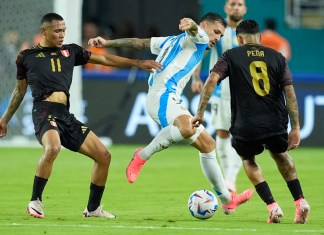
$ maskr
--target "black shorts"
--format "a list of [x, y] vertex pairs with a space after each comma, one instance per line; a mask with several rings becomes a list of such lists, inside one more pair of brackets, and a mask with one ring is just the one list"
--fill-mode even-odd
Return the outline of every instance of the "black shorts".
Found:
[[251, 141], [244, 141], [233, 138], [232, 143], [232, 145], [239, 155], [244, 159], [250, 159], [254, 157], [256, 155], [261, 154], [264, 150], [264, 148], [268, 149], [270, 152], [275, 153], [282, 153], [287, 151], [288, 145], [288, 135], [289, 134], [285, 133], [284, 134], [278, 135], [273, 136], [259, 140]]
[[59, 134], [62, 146], [73, 151], [77, 152], [84, 141], [90, 130], [89, 128], [82, 123], [76, 119], [74, 115], [70, 113], [66, 106], [63, 104], [45, 101], [41, 101], [34, 103], [33, 108], [32, 115], [35, 131], [36, 137], [40, 144], [42, 144], [42, 138], [45, 132], [51, 129], [57, 130]]

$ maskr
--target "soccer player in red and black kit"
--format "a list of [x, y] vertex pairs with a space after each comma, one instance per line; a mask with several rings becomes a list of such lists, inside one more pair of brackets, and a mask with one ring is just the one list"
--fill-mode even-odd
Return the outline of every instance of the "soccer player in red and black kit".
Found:
[[[287, 151], [298, 147], [300, 140], [300, 128], [298, 114], [298, 107], [290, 71], [284, 56], [274, 50], [260, 45], [261, 40], [258, 23], [253, 20], [244, 20], [237, 26], [236, 35], [240, 46], [225, 52], [211, 71], [202, 92], [197, 113], [192, 122], [194, 126], [203, 122], [203, 116], [209, 99], [213, 92], [215, 86], [228, 76], [231, 90], [231, 108], [232, 114], [230, 131], [233, 137], [232, 145], [241, 157], [245, 171], [260, 197], [266, 203], [270, 216], [267, 223], [279, 223], [283, 213], [273, 196], [260, 168], [255, 161], [255, 156], [263, 152], [264, 147], [268, 149], [288, 187], [293, 197], [296, 208], [294, 223], [306, 223], [310, 208], [303, 195], [301, 185], [298, 179], [294, 163]], [[287, 130], [288, 124], [288, 113], [290, 118], [292, 128], [288, 136]]]
[[7, 108], [0, 121], [0, 138], [7, 134], [7, 125], [22, 101], [29, 84], [34, 100], [32, 114], [35, 130], [35, 134], [38, 140], [43, 147], [44, 151], [36, 169], [31, 200], [27, 208], [28, 213], [32, 216], [43, 219], [44, 215], [42, 203], [42, 194], [52, 170], [53, 164], [60, 151], [62, 145], [68, 149], [81, 153], [94, 160], [94, 165], [91, 179], [90, 192], [88, 204], [83, 214], [84, 217], [96, 217], [115, 218], [116, 216], [103, 210], [100, 204], [105, 187], [110, 163], [111, 155], [104, 145], [94, 133], [86, 126], [75, 118], [69, 111], [69, 92], [74, 66], [83, 65], [87, 63], [101, 64], [106, 66], [127, 67], [136, 66], [150, 72], [154, 69], [160, 69], [160, 64], [150, 60], [134, 60], [112, 55], [100, 55], [92, 53], [75, 44], [63, 45], [66, 28], [64, 20], [61, 16], [55, 13], [48, 13], [41, 19], [41, 29], [42, 39], [40, 43], [34, 47], [20, 52], [17, 58], [17, 81]]

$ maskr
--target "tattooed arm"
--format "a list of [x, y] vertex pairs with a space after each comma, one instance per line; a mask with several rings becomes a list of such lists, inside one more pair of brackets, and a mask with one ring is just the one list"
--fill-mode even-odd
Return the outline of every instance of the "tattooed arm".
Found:
[[95, 47], [115, 48], [119, 48], [121, 47], [126, 48], [130, 48], [144, 50], [148, 50], [150, 49], [150, 45], [151, 39], [149, 38], [144, 39], [136, 38], [126, 38], [111, 40], [106, 40], [101, 37], [97, 37], [95, 38], [91, 38], [88, 42], [89, 45]]
[[16, 111], [20, 105], [25, 95], [27, 88], [27, 81], [28, 80], [25, 79], [21, 80], [17, 80], [16, 85], [16, 86], [13, 91], [7, 108], [5, 112], [0, 120], [0, 137], [2, 137], [6, 135], [7, 131], [7, 125]]
[[159, 70], [161, 69], [161, 64], [152, 60], [145, 60], [131, 59], [110, 54], [104, 55], [92, 53], [88, 62], [91, 63], [97, 64], [101, 64], [106, 66], [123, 67], [128, 67], [135, 66], [149, 72], [154, 72], [154, 70], [152, 69]]
[[[146, 71], [151, 72], [155, 71], [152, 69], [160, 70], [161, 66], [162, 65], [152, 60], [138, 60], [126, 58], [114, 55], [109, 54], [105, 56], [93, 53], [92, 52], [89, 62], [90, 63], [100, 64], [108, 66], [123, 67], [127, 67], [136, 66]], [[101, 37], [97, 37], [89, 40], [88, 45], [96, 47], [115, 47], [113, 48], [121, 47], [139, 49], [145, 50], [149, 50], [150, 48], [151, 39], [127, 38], [111, 40], [106, 40]]]
[[284, 87], [284, 93], [285, 93], [287, 109], [289, 114], [291, 126], [291, 130], [288, 137], [288, 145], [289, 143], [288, 150], [289, 150], [293, 149], [299, 146], [300, 142], [300, 128], [299, 119], [298, 106], [296, 97], [293, 85], [289, 85]]

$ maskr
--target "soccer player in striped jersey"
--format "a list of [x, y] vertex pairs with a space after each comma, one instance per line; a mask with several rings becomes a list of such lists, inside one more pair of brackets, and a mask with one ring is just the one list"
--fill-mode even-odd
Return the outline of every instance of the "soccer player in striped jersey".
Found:
[[163, 128], [152, 141], [152, 142], [143, 149], [136, 150], [134, 155], [126, 170], [126, 174], [129, 182], [132, 183], [136, 180], [141, 169], [148, 159], [155, 153], [167, 148], [171, 145], [178, 142], [183, 141], [191, 145], [199, 150], [200, 160], [203, 172], [218, 196], [223, 206], [223, 213], [228, 214], [233, 213], [238, 206], [249, 199], [253, 193], [252, 189], [246, 191], [241, 194], [231, 194], [226, 187], [222, 173], [216, 159], [215, 146], [215, 141], [207, 132], [201, 124], [195, 129], [191, 123], [192, 116], [188, 110], [181, 105], [181, 95], [193, 72], [201, 61], [204, 53], [207, 48], [213, 46], [220, 38], [223, 34], [226, 26], [226, 22], [220, 15], [213, 13], [207, 13], [200, 21], [199, 25], [189, 18], [184, 18], [180, 20], [179, 29], [185, 33], [176, 36], [162, 37], [154, 37], [146, 39], [130, 38], [110, 40], [105, 40], [100, 37], [89, 40], [89, 44], [93, 46], [106, 47], [125, 47], [143, 49], [151, 49], [152, 53], [157, 55], [156, 61], [162, 64], [162, 69], [151, 74], [148, 80], [149, 89], [146, 102], [147, 111], [154, 120], [163, 127]]
[[[232, 192], [236, 192], [236, 179], [242, 165], [240, 158], [233, 147], [229, 130], [230, 126], [231, 114], [230, 103], [231, 99], [228, 79], [225, 79], [220, 85], [215, 88], [212, 99], [211, 110], [211, 120], [213, 126], [216, 130], [216, 148], [217, 156], [222, 168], [227, 188]], [[226, 0], [224, 8], [227, 18], [226, 18], [228, 25], [225, 30], [224, 35], [216, 44], [213, 48], [210, 49], [210, 58], [209, 69], [210, 71], [223, 53], [228, 50], [238, 46], [238, 42], [236, 36], [236, 27], [242, 20], [247, 11], [245, 0]], [[200, 65], [194, 73], [191, 87], [193, 92], [201, 92], [203, 84], [200, 78]]]

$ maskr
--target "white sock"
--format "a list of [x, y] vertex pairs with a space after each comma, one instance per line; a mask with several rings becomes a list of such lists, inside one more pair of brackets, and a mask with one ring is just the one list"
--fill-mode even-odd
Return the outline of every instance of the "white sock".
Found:
[[219, 165], [216, 159], [216, 155], [215, 151], [213, 151], [209, 153], [199, 153], [200, 157], [200, 161], [202, 170], [206, 178], [208, 179], [216, 193], [219, 197], [223, 205], [228, 204], [231, 199], [230, 193], [226, 187], [225, 184], [223, 176]]
[[167, 148], [171, 145], [178, 142], [182, 141], [184, 139], [179, 130], [176, 126], [172, 125], [169, 125], [161, 130], [156, 136], [150, 143], [150, 144], [145, 147], [139, 154], [140, 158], [147, 160], [155, 153]]
[[236, 191], [236, 179], [239, 172], [242, 166], [242, 161], [241, 159], [232, 146], [231, 141], [231, 137], [225, 138], [221, 138], [217, 136], [216, 139], [216, 148], [217, 156], [222, 168], [224, 175], [225, 180], [228, 185], [227, 186], [232, 189], [230, 190]]
[[224, 174], [225, 179], [227, 175], [227, 171], [229, 167], [228, 148], [229, 144], [231, 144], [231, 139], [229, 138], [221, 138], [218, 136], [216, 136], [216, 149], [217, 157], [218, 159]]
[[226, 179], [227, 180], [231, 182], [235, 185], [236, 183], [237, 176], [242, 166], [242, 161], [240, 157], [237, 153], [235, 149], [231, 146], [230, 150], [229, 161], [229, 168], [227, 172]]

